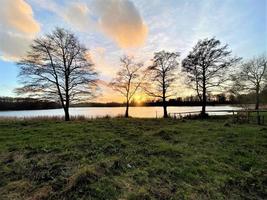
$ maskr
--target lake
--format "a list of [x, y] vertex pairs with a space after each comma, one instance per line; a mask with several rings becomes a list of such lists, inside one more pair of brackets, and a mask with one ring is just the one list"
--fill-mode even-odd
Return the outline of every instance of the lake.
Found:
[[[123, 115], [125, 111], [125, 107], [76, 107], [74, 108], [70, 108], [70, 116], [76, 116], [81, 115], [90, 118], [109, 116], [113, 117]], [[49, 109], [45, 110], [34, 110], [12, 111], [0, 111], [0, 117], [23, 117], [58, 116], [64, 116], [64, 112], [63, 109]], [[130, 107], [129, 112], [130, 116], [134, 117], [147, 118], [154, 118], [163, 116], [163, 111], [162, 107]], [[187, 112], [200, 111], [202, 107], [198, 106], [183, 106], [177, 107], [169, 106], [168, 109], [168, 113], [179, 112]], [[207, 111], [218, 110], [237, 110], [241, 107], [226, 105], [222, 106], [207, 106]], [[210, 115], [224, 115], [230, 113], [220, 112], [218, 113], [210, 113]]]

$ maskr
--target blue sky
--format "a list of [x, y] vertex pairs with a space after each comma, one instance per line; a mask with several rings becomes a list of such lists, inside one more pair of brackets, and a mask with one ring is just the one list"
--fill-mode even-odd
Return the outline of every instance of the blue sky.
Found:
[[[235, 55], [248, 59], [259, 54], [266, 53], [267, 45], [267, 0], [261, 0], [151, 0], [147, 1], [141, 0], [81, 0], [77, 1], [57, 0], [0, 0], [2, 15], [0, 13], [0, 96], [15, 96], [13, 89], [19, 86], [17, 75], [18, 70], [14, 62], [19, 59], [32, 39], [52, 30], [57, 26], [67, 28], [73, 31], [86, 46], [90, 49], [93, 60], [102, 80], [108, 82], [119, 68], [119, 58], [124, 54], [135, 56], [138, 60], [147, 62], [152, 58], [153, 52], [160, 50], [176, 51], [181, 52], [181, 60], [199, 39], [216, 36], [223, 43], [227, 43]], [[100, 101], [106, 101], [115, 98], [109, 88], [104, 88]], [[10, 12], [12, 16], [5, 14]], [[181, 88], [179, 94], [183, 92]]]

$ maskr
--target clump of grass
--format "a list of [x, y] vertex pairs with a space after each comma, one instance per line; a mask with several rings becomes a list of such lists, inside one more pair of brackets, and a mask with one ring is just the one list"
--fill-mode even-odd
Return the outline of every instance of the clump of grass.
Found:
[[22, 122], [36, 122], [53, 121], [64, 121], [64, 117], [60, 116], [36, 116], [34, 117], [0, 117], [0, 123], [1, 121], [4, 122], [15, 122], [13, 123], [21, 121]]
[[2, 124], [6, 123], [10, 123], [15, 122], [13, 123], [20, 121], [24, 120], [22, 119], [24, 118], [14, 117], [10, 117], [2, 116], [0, 117], [0, 121]]
[[84, 166], [76, 171], [68, 180], [68, 185], [67, 183], [66, 190], [67, 192], [75, 190], [81, 190], [82, 187], [88, 184], [95, 182], [101, 175], [102, 174], [97, 173], [93, 166]]
[[71, 116], [70, 119], [72, 121], [85, 121], [89, 119], [87, 118], [83, 115], [74, 115], [76, 116]]
[[128, 195], [127, 199], [130, 200], [142, 200], [140, 199], [145, 200], [150, 200], [152, 199], [150, 195], [144, 188], [140, 188], [137, 192], [131, 193]]
[[38, 200], [48, 199], [52, 191], [52, 187], [48, 185], [44, 185], [46, 186], [43, 186], [39, 188], [36, 189], [31, 195], [31, 199]]
[[16, 181], [10, 182], [6, 185], [4, 190], [0, 189], [1, 198], [4, 199], [18, 199], [18, 200], [23, 198], [27, 199], [26, 198], [30, 193], [33, 187], [29, 181], [25, 180], [20, 180]]
[[175, 137], [175, 136], [179, 134], [179, 132], [175, 130], [176, 131], [172, 130], [161, 130], [157, 132], [154, 134], [154, 135], [159, 137], [164, 140], [169, 141], [173, 141]]
[[59, 198], [78, 199], [88, 198], [91, 199], [117, 199], [117, 197], [119, 193], [120, 188], [115, 181], [108, 179], [103, 175], [104, 171], [100, 170], [93, 166], [84, 166], [76, 171], [72, 176], [68, 178], [68, 182], [67, 185], [62, 193], [58, 196], [54, 196], [55, 198]]

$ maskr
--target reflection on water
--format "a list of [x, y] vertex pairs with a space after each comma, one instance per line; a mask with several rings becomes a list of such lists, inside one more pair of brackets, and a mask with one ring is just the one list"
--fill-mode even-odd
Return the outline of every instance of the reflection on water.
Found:
[[[78, 108], [70, 108], [70, 115], [74, 116], [81, 115], [92, 118], [97, 117], [109, 116], [113, 117], [116, 116], [123, 115], [125, 111], [125, 107], [80, 107]], [[63, 116], [64, 114], [63, 109], [51, 109], [47, 110], [38, 110], [16, 111], [0, 111], [0, 117], [26, 117], [49, 116]], [[129, 111], [131, 116], [133, 117], [148, 118], [163, 117], [163, 111], [162, 107], [131, 107]], [[185, 112], [200, 111], [202, 107], [198, 106], [190, 107], [168, 107], [168, 113], [177, 112]], [[240, 109], [239, 107], [227, 106], [207, 106], [207, 111], [216, 110], [233, 110]], [[209, 113], [212, 115], [223, 115], [228, 113]]]

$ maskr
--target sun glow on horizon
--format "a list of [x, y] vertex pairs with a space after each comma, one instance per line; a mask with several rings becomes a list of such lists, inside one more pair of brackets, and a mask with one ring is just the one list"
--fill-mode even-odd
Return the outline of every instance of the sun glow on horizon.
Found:
[[148, 102], [148, 98], [147, 95], [146, 95], [142, 93], [138, 93], [140, 94], [136, 94], [133, 98], [133, 102], [137, 105], [140, 106], [143, 105], [147, 100]]

